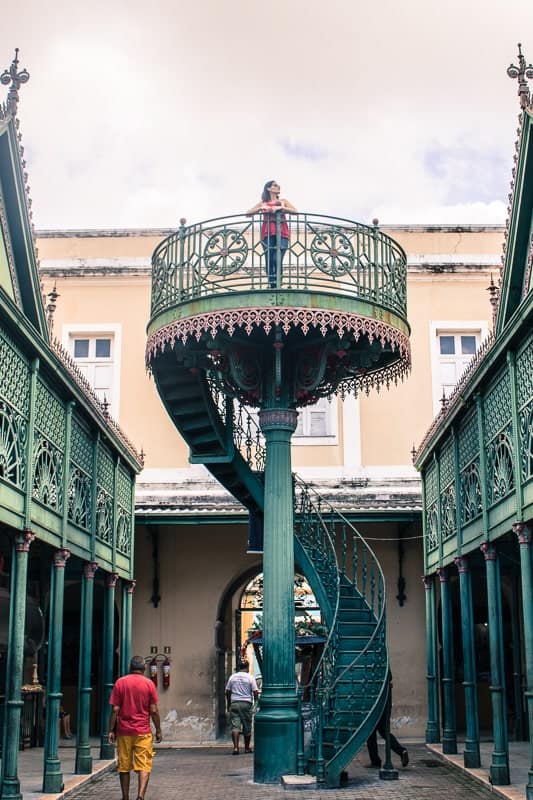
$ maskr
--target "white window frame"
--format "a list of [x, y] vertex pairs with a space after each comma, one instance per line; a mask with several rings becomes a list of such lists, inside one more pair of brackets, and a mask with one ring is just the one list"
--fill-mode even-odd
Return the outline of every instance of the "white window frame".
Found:
[[70, 342], [75, 338], [103, 338], [107, 336], [112, 339], [112, 358], [110, 362], [112, 370], [111, 398], [109, 412], [114, 419], [118, 421], [120, 405], [120, 390], [122, 325], [118, 323], [77, 323], [75, 324], [64, 324], [62, 328], [62, 344], [76, 363]]
[[441, 356], [438, 345], [440, 335], [455, 335], [463, 333], [467, 335], [478, 334], [479, 338], [478, 349], [488, 335], [489, 331], [488, 320], [435, 320], [430, 322], [430, 350], [432, 385], [432, 402], [434, 415], [438, 414], [442, 407], [441, 402], [442, 393], [440, 380], [439, 367]]
[[[295, 446], [318, 446], [326, 445], [333, 446], [338, 445], [338, 400], [336, 395], [333, 395], [330, 400], [325, 399], [329, 412], [329, 433], [324, 436], [298, 435], [295, 432], [292, 437], [292, 444]], [[298, 414], [309, 414], [315, 406], [312, 405], [297, 409]]]

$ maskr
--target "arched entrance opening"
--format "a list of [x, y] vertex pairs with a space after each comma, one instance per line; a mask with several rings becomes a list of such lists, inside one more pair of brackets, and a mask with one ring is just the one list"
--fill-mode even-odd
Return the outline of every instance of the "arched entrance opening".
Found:
[[[241, 657], [246, 657], [251, 665], [250, 669], [261, 688], [262, 646], [263, 576], [260, 564], [244, 573], [229, 586], [221, 599], [216, 628], [217, 678], [216, 694], [217, 704], [217, 738], [226, 734], [226, 722], [224, 690], [227, 679], [234, 670]], [[294, 619], [296, 643], [295, 661], [296, 665], [295, 680], [303, 685], [307, 683], [320, 656], [327, 634], [322, 614], [316, 598], [304, 575], [296, 573], [294, 579]]]

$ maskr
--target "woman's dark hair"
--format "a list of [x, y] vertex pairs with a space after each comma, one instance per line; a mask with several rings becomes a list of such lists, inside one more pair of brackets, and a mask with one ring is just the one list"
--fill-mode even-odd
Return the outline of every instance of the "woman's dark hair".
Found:
[[276, 182], [274, 179], [273, 180], [267, 181], [264, 186], [263, 193], [262, 191], [261, 199], [264, 203], [270, 201], [270, 194], [269, 190], [272, 184]]

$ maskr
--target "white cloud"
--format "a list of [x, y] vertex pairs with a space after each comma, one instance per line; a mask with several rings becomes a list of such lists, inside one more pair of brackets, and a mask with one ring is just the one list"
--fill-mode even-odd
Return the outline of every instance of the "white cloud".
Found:
[[[300, 209], [369, 221], [375, 214], [384, 222], [501, 222], [505, 216], [518, 108], [516, 89], [504, 72], [510, 61], [516, 61], [516, 44], [522, 30], [532, 30], [531, 0], [517, 0], [512, 12], [502, 3], [419, 0], [371, 4], [349, 0], [270, 0], [269, 4], [248, 0], [152, 1], [82, 2], [23, 0], [3, 11], [3, 65], [8, 66], [13, 55], [5, 43], [20, 47], [21, 64], [31, 72], [31, 81], [22, 88], [19, 112], [30, 177], [36, 226], [41, 228], [171, 226], [183, 215], [190, 221], [239, 212], [255, 202], [266, 179], [279, 178], [283, 193]], [[526, 56], [533, 60], [533, 39], [523, 43]]]

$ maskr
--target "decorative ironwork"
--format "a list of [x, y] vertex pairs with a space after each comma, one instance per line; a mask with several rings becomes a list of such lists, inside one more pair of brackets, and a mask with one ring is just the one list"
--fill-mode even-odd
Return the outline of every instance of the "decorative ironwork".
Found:
[[[317, 232], [311, 242], [309, 250], [313, 263], [325, 274], [335, 277], [351, 273], [355, 259], [354, 249], [349, 239], [340, 229], [332, 227]], [[360, 261], [363, 268], [366, 266], [361, 257]]]
[[63, 504], [63, 491], [62, 484], [63, 478], [62, 453], [44, 437], [40, 436], [36, 440], [34, 452], [34, 475], [32, 495], [35, 499], [57, 512], [61, 512]]
[[4, 117], [8, 114], [15, 116], [17, 109], [19, 97], [18, 91], [21, 85], [25, 84], [29, 80], [30, 76], [26, 68], [18, 72], [19, 61], [18, 57], [19, 49], [15, 48], [15, 56], [11, 64], [10, 68], [5, 70], [0, 76], [0, 83], [5, 85], [11, 84], [5, 104], [4, 114], [0, 113], [0, 118]]
[[221, 276], [225, 276], [236, 272], [242, 268], [248, 256], [249, 249], [245, 238], [240, 231], [230, 228], [224, 228], [210, 236], [204, 249], [203, 257], [207, 272]]
[[482, 503], [481, 480], [479, 465], [479, 460], [477, 459], [470, 463], [468, 467], [461, 472], [461, 522], [464, 525], [474, 519], [482, 513]]
[[117, 551], [127, 556], [131, 556], [131, 542], [132, 538], [131, 531], [131, 514], [119, 507], [117, 514], [117, 528], [116, 533]]
[[[363, 299], [406, 318], [406, 257], [404, 251], [395, 241], [378, 229], [345, 220], [306, 214], [293, 214], [291, 218], [291, 234], [283, 262], [282, 287], [293, 290], [320, 291]], [[271, 291], [264, 265], [264, 249], [261, 237], [261, 218], [258, 224], [247, 216], [234, 216], [210, 220], [180, 229], [161, 243], [153, 254], [152, 293], [152, 315], [199, 296], [261, 290]], [[225, 280], [219, 283], [213, 282], [213, 274], [223, 276]]]
[[498, 377], [486, 394], [483, 401], [483, 416], [485, 424], [485, 442], [486, 444], [499, 432], [504, 429], [511, 419], [511, 397], [509, 372], [505, 369]]
[[[13, 294], [16, 305], [21, 308], [21, 301], [17, 275], [8, 224], [2, 194], [0, 191], [0, 238], [3, 238], [8, 265], [11, 278], [11, 282], [13, 289]], [[2, 117], [2, 109], [0, 105], [0, 120]]]
[[29, 414], [30, 373], [27, 362], [6, 334], [2, 332], [0, 336], [0, 394], [16, 409], [27, 418]]
[[51, 442], [59, 449], [64, 450], [65, 422], [65, 410], [63, 405], [57, 398], [39, 378], [37, 382], [37, 392], [35, 408], [35, 424], [37, 429]]
[[521, 45], [519, 42], [518, 47], [518, 66], [511, 64], [507, 70], [507, 75], [513, 79], [518, 79], [518, 95], [520, 99], [520, 105], [523, 110], [530, 105], [530, 94], [527, 79], [533, 79], [533, 65], [527, 64], [521, 50]]
[[438, 513], [437, 508], [437, 504], [436, 502], [427, 508], [426, 515], [426, 551], [428, 552], [434, 549], [438, 546], [439, 542]]
[[487, 489], [489, 506], [493, 504], [504, 497], [512, 491], [514, 487], [513, 456], [513, 450], [510, 426], [509, 429], [501, 433], [493, 440], [489, 446], [487, 454]]
[[35, 534], [30, 530], [28, 529], [21, 532], [16, 533], [15, 538], [15, 549], [17, 553], [25, 552], [29, 552], [30, 547], [35, 538]]
[[0, 477], [21, 489], [25, 488], [26, 471], [25, 460], [25, 451], [27, 432], [27, 425], [23, 417], [6, 403], [0, 399]]
[[520, 413], [519, 418], [520, 450], [520, 465], [522, 482], [525, 482], [533, 477], [533, 399]]
[[449, 485], [441, 495], [441, 517], [442, 537], [444, 540], [456, 534], [456, 494], [454, 485]]
[[68, 494], [68, 516], [70, 521], [86, 530], [90, 530], [90, 523], [92, 488], [92, 482], [89, 476], [77, 468], [72, 468], [70, 476]]
[[113, 514], [113, 504], [112, 497], [101, 488], [97, 493], [96, 510], [96, 538], [112, 546], [113, 526], [112, 522]]

